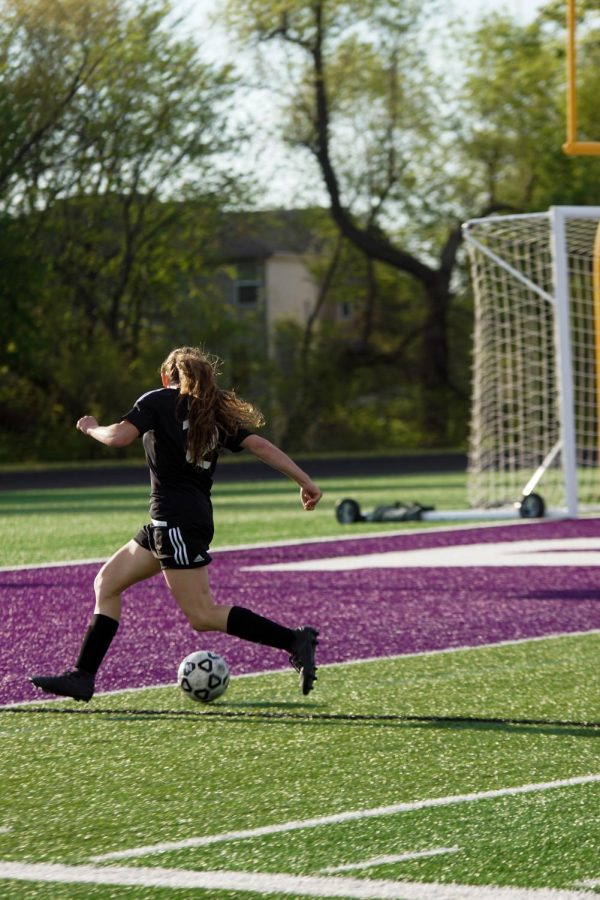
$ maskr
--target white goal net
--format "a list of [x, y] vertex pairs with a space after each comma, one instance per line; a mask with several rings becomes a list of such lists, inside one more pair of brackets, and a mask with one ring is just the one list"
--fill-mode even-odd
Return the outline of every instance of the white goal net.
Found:
[[547, 510], [575, 516], [583, 508], [600, 507], [599, 430], [600, 261], [600, 208], [556, 207], [546, 213], [515, 216], [496, 216], [465, 223], [464, 234], [470, 258], [475, 304], [472, 413], [469, 456], [469, 500], [471, 507], [486, 508], [511, 505], [533, 492], [542, 497]]

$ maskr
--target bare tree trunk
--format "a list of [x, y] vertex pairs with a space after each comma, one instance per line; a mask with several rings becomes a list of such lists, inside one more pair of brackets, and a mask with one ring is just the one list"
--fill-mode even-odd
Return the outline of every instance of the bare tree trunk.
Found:
[[[439, 269], [432, 268], [413, 255], [394, 245], [379, 230], [359, 227], [342, 203], [339, 184], [330, 154], [330, 116], [323, 53], [323, 3], [318, 1], [315, 5], [316, 39], [311, 51], [313, 62], [316, 117], [315, 123], [316, 137], [314, 152], [321, 170], [330, 199], [330, 212], [342, 234], [366, 255], [371, 266], [376, 259], [412, 276], [422, 285], [428, 306], [422, 353], [421, 375], [424, 394], [423, 415], [427, 423], [427, 431], [441, 435], [445, 434], [448, 417], [447, 391], [449, 384], [449, 361], [447, 327], [448, 310], [451, 302], [450, 280], [461, 238], [460, 228], [453, 229], [442, 251]], [[365, 319], [363, 334], [369, 334], [370, 323], [368, 310]], [[442, 402], [431, 404], [436, 394], [443, 398]]]

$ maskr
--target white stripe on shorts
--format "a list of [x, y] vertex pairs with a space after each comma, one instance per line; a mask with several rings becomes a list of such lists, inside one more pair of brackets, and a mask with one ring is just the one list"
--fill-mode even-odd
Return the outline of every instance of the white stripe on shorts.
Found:
[[174, 558], [176, 563], [179, 565], [189, 565], [189, 561], [185, 544], [183, 541], [181, 533], [179, 528], [171, 528], [169, 531], [169, 536], [172, 544], [175, 550]]

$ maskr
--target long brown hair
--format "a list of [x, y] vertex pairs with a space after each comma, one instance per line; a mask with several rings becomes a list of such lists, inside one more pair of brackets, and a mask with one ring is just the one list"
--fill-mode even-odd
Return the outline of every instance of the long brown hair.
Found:
[[233, 434], [238, 427], [257, 428], [264, 424], [263, 414], [251, 404], [238, 397], [234, 391], [224, 390], [217, 383], [221, 361], [218, 357], [208, 354], [198, 347], [182, 347], [172, 350], [161, 366], [161, 374], [166, 375], [170, 383], [179, 387], [181, 397], [187, 397], [189, 428], [187, 435], [187, 446], [188, 458], [196, 464], [216, 447], [217, 428], [219, 428], [227, 435]]

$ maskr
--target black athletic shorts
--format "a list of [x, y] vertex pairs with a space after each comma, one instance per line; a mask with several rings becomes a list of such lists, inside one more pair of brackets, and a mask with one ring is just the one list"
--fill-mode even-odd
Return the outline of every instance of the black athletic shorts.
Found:
[[201, 530], [189, 525], [174, 526], [162, 521], [152, 520], [150, 524], [146, 525], [135, 535], [134, 539], [139, 545], [148, 550], [157, 558], [160, 563], [161, 569], [189, 569], [203, 567], [212, 561], [204, 535]]

